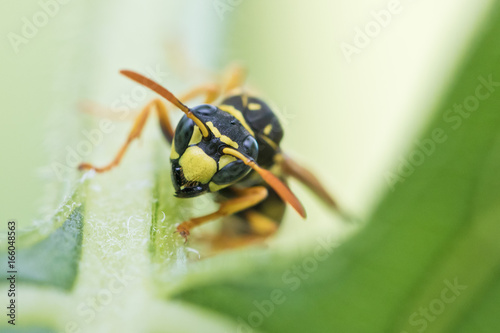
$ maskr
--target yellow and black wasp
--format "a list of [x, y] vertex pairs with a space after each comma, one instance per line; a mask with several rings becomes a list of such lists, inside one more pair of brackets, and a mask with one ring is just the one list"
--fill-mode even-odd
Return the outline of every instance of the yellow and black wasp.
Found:
[[[124, 70], [120, 73], [154, 91], [185, 113], [174, 131], [170, 120], [168, 108], [160, 99], [156, 99], [145, 106], [137, 117], [128, 138], [112, 162], [102, 168], [86, 163], [80, 164], [79, 169], [93, 169], [97, 172], [105, 172], [118, 165], [130, 143], [139, 137], [151, 110], [156, 111], [164, 138], [171, 144], [171, 174], [176, 196], [180, 198], [191, 198], [207, 193], [217, 193], [220, 207], [216, 212], [204, 216], [192, 218], [179, 224], [176, 230], [187, 240], [191, 229], [206, 222], [222, 217], [234, 215], [240, 216], [238, 231], [241, 239], [263, 239], [274, 233], [282, 219], [287, 202], [303, 217], [307, 216], [301, 203], [286, 185], [286, 177], [292, 176], [313, 190], [315, 194], [331, 207], [337, 210], [337, 205], [316, 177], [309, 171], [295, 162], [281, 151], [280, 144], [284, 134], [278, 118], [264, 101], [243, 91], [244, 71], [239, 67], [232, 70], [221, 88], [214, 84], [200, 86], [177, 98], [168, 90], [157, 83], [133, 71]], [[189, 108], [183, 103], [199, 96], [205, 96], [205, 104]], [[214, 105], [217, 100], [221, 101]]]

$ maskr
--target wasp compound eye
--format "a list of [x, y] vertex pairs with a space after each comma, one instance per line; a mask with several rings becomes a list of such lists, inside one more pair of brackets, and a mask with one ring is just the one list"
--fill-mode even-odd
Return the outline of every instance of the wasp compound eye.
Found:
[[249, 135], [243, 142], [243, 145], [244, 153], [249, 156], [255, 159], [257, 158], [259, 149], [259, 146], [256, 140], [253, 136]]
[[174, 145], [171, 154], [171, 159], [176, 159], [184, 153], [188, 146], [194, 131], [194, 125], [195, 127], [194, 121], [190, 119], [186, 116], [183, 116], [180, 121], [176, 129], [173, 143]]
[[224, 185], [233, 183], [237, 181], [247, 174], [251, 169], [251, 168], [245, 165], [242, 161], [238, 160], [228, 164], [225, 166], [213, 176], [212, 181], [213, 182], [218, 185]]

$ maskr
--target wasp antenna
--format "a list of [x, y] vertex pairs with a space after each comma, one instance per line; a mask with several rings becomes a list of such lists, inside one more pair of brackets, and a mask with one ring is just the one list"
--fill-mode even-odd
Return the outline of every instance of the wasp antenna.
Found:
[[154, 81], [136, 72], [128, 70], [121, 70], [120, 73], [125, 76], [134, 81], [154, 91], [169, 101], [177, 107], [186, 114], [188, 118], [192, 119], [195, 123], [200, 129], [204, 138], [209, 136], [209, 132], [205, 124], [191, 112], [191, 110], [184, 104], [173, 94], [167, 89]]
[[306, 217], [306, 213], [304, 208], [298, 199], [291, 191], [282, 181], [269, 171], [260, 167], [253, 159], [246, 156], [238, 151], [234, 149], [228, 148], [224, 148], [222, 153], [233, 156], [243, 161], [247, 165], [249, 166], [259, 174], [267, 184], [269, 184], [284, 201], [290, 204], [297, 212], [300, 216], [304, 218]]

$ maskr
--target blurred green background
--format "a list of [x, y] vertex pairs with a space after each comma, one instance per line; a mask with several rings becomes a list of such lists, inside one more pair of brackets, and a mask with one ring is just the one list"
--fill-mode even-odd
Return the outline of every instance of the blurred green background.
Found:
[[[250, 1], [246, 0], [174, 1], [69, 1], [65, 3], [46, 1], [1, 2], [1, 99], [4, 105], [0, 123], [2, 168], [0, 175], [0, 209], [3, 228], [8, 219], [17, 219], [19, 230], [34, 229], [23, 245], [26, 274], [20, 281], [27, 306], [18, 321], [27, 328], [64, 331], [73, 319], [81, 331], [190, 332], [208, 331], [417, 332], [494, 332], [498, 300], [494, 298], [498, 273], [496, 153], [497, 97], [489, 98], [460, 130], [446, 132], [450, 139], [392, 190], [388, 180], [420, 142], [438, 128], [450, 128], [442, 114], [474, 92], [479, 78], [498, 74], [498, 1], [326, 1]], [[168, 146], [160, 142], [157, 127], [150, 122], [147, 132], [126, 156], [118, 171], [87, 180], [71, 166], [54, 173], [54, 166], [67, 165], [68, 149], [75, 149], [85, 138], [83, 132], [98, 128], [99, 119], [79, 112], [79, 103], [89, 100], [112, 106], [134, 91], [134, 85], [117, 74], [123, 67], [143, 72], [157, 72], [166, 86], [177, 93], [210, 79], [235, 60], [248, 67], [249, 81], [275, 108], [285, 127], [284, 149], [312, 168], [337, 197], [344, 208], [369, 225], [359, 231], [330, 214], [310, 193], [292, 182], [292, 186], [307, 207], [309, 217], [306, 223], [289, 213], [282, 229], [268, 250], [245, 250], [192, 263], [192, 251], [170, 235], [171, 227], [191, 211], [212, 209], [204, 198], [188, 203], [172, 200], [168, 182]], [[303, 264], [317, 245], [319, 235], [331, 235], [339, 249], [301, 280], [300, 289], [286, 294], [287, 301], [276, 309], [255, 326], [250, 317], [274, 290], [287, 289], [283, 276], [291, 266]], [[115, 272], [133, 275], [136, 283], [88, 322], [78, 310], [90, 295], [99, 295]], [[84, 159], [104, 164], [118, 148], [131, 124], [121, 120]], [[419, 309], [438, 305], [444, 289], [457, 278], [469, 289], [430, 320]], [[357, 31], [377, 23], [377, 17], [385, 22], [348, 58], [344, 51], [361, 40]], [[36, 252], [45, 254], [41, 267], [31, 264]], [[47, 297], [59, 304], [52, 309], [42, 308]], [[153, 95], [141, 96], [133, 101], [142, 106]], [[38, 19], [43, 21], [31, 32], [26, 24]], [[81, 207], [77, 214], [63, 223], [75, 207]], [[66, 252], [67, 256], [51, 258], [54, 252]], [[79, 233], [69, 227], [71, 221], [79, 225]], [[165, 211], [167, 228], [160, 229]], [[137, 312], [134, 303], [143, 305]]]

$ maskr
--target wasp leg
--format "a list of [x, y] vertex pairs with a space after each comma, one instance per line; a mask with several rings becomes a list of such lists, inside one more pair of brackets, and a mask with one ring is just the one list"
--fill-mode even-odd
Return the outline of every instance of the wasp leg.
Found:
[[187, 241], [187, 237], [190, 233], [191, 229], [204, 223], [212, 220], [239, 212], [255, 205], [262, 201], [267, 197], [268, 193], [267, 189], [262, 186], [258, 186], [239, 190], [241, 189], [235, 190], [239, 196], [221, 203], [219, 208], [216, 212], [203, 216], [195, 218], [191, 218], [190, 220], [182, 222], [177, 228], [177, 232]]
[[315, 195], [319, 198], [332, 209], [334, 210], [347, 220], [352, 220], [352, 218], [343, 212], [340, 208], [336, 201], [329, 193], [314, 174], [306, 168], [300, 165], [288, 156], [287, 157], [284, 153], [280, 162], [283, 172], [288, 175], [296, 179], [314, 192]]
[[[141, 110], [136, 110], [120, 111], [105, 107], [92, 101], [82, 101], [78, 106], [81, 112], [115, 121], [125, 121], [135, 119], [139, 114]], [[216, 84], [205, 84], [194, 88], [181, 95], [180, 100], [185, 103], [201, 95], [205, 95], [204, 103], [211, 103], [216, 100], [220, 93], [220, 87]]]
[[111, 108], [106, 107], [98, 103], [88, 100], [86, 100], [79, 103], [78, 106], [79, 111], [96, 117], [103, 118], [113, 121], [129, 121], [135, 119], [141, 110], [115, 110]]
[[223, 78], [223, 93], [225, 94], [234, 89], [242, 87], [244, 83], [246, 76], [246, 72], [245, 68], [239, 65], [231, 65], [226, 71]]
[[266, 216], [254, 210], [250, 209], [244, 213], [245, 223], [249, 229], [243, 234], [239, 231], [235, 230], [231, 227], [235, 221], [225, 221], [227, 224], [218, 235], [208, 240], [211, 249], [214, 253], [225, 250], [261, 243], [278, 230], [278, 223]]
[[214, 102], [220, 94], [220, 87], [216, 84], [205, 84], [194, 88], [190, 90], [184, 94], [179, 97], [179, 100], [184, 103], [188, 101], [198, 97], [198, 96], [205, 95], [204, 103], [210, 104]]
[[272, 219], [263, 214], [260, 213], [254, 210], [250, 210], [245, 213], [245, 216], [250, 226], [252, 233], [259, 236], [263, 237], [267, 237], [275, 233], [278, 228], [278, 224]]
[[161, 129], [166, 139], [171, 143], [173, 138], [174, 132], [168, 114], [168, 110], [161, 100], [155, 99], [145, 106], [136, 118], [133, 127], [128, 136], [126, 141], [122, 146], [112, 162], [102, 167], [97, 167], [88, 163], [83, 163], [79, 165], [79, 170], [93, 169], [97, 172], [106, 172], [119, 164], [127, 149], [130, 144], [134, 139], [139, 138], [143, 129], [150, 112], [153, 107], [156, 111], [158, 116]]

